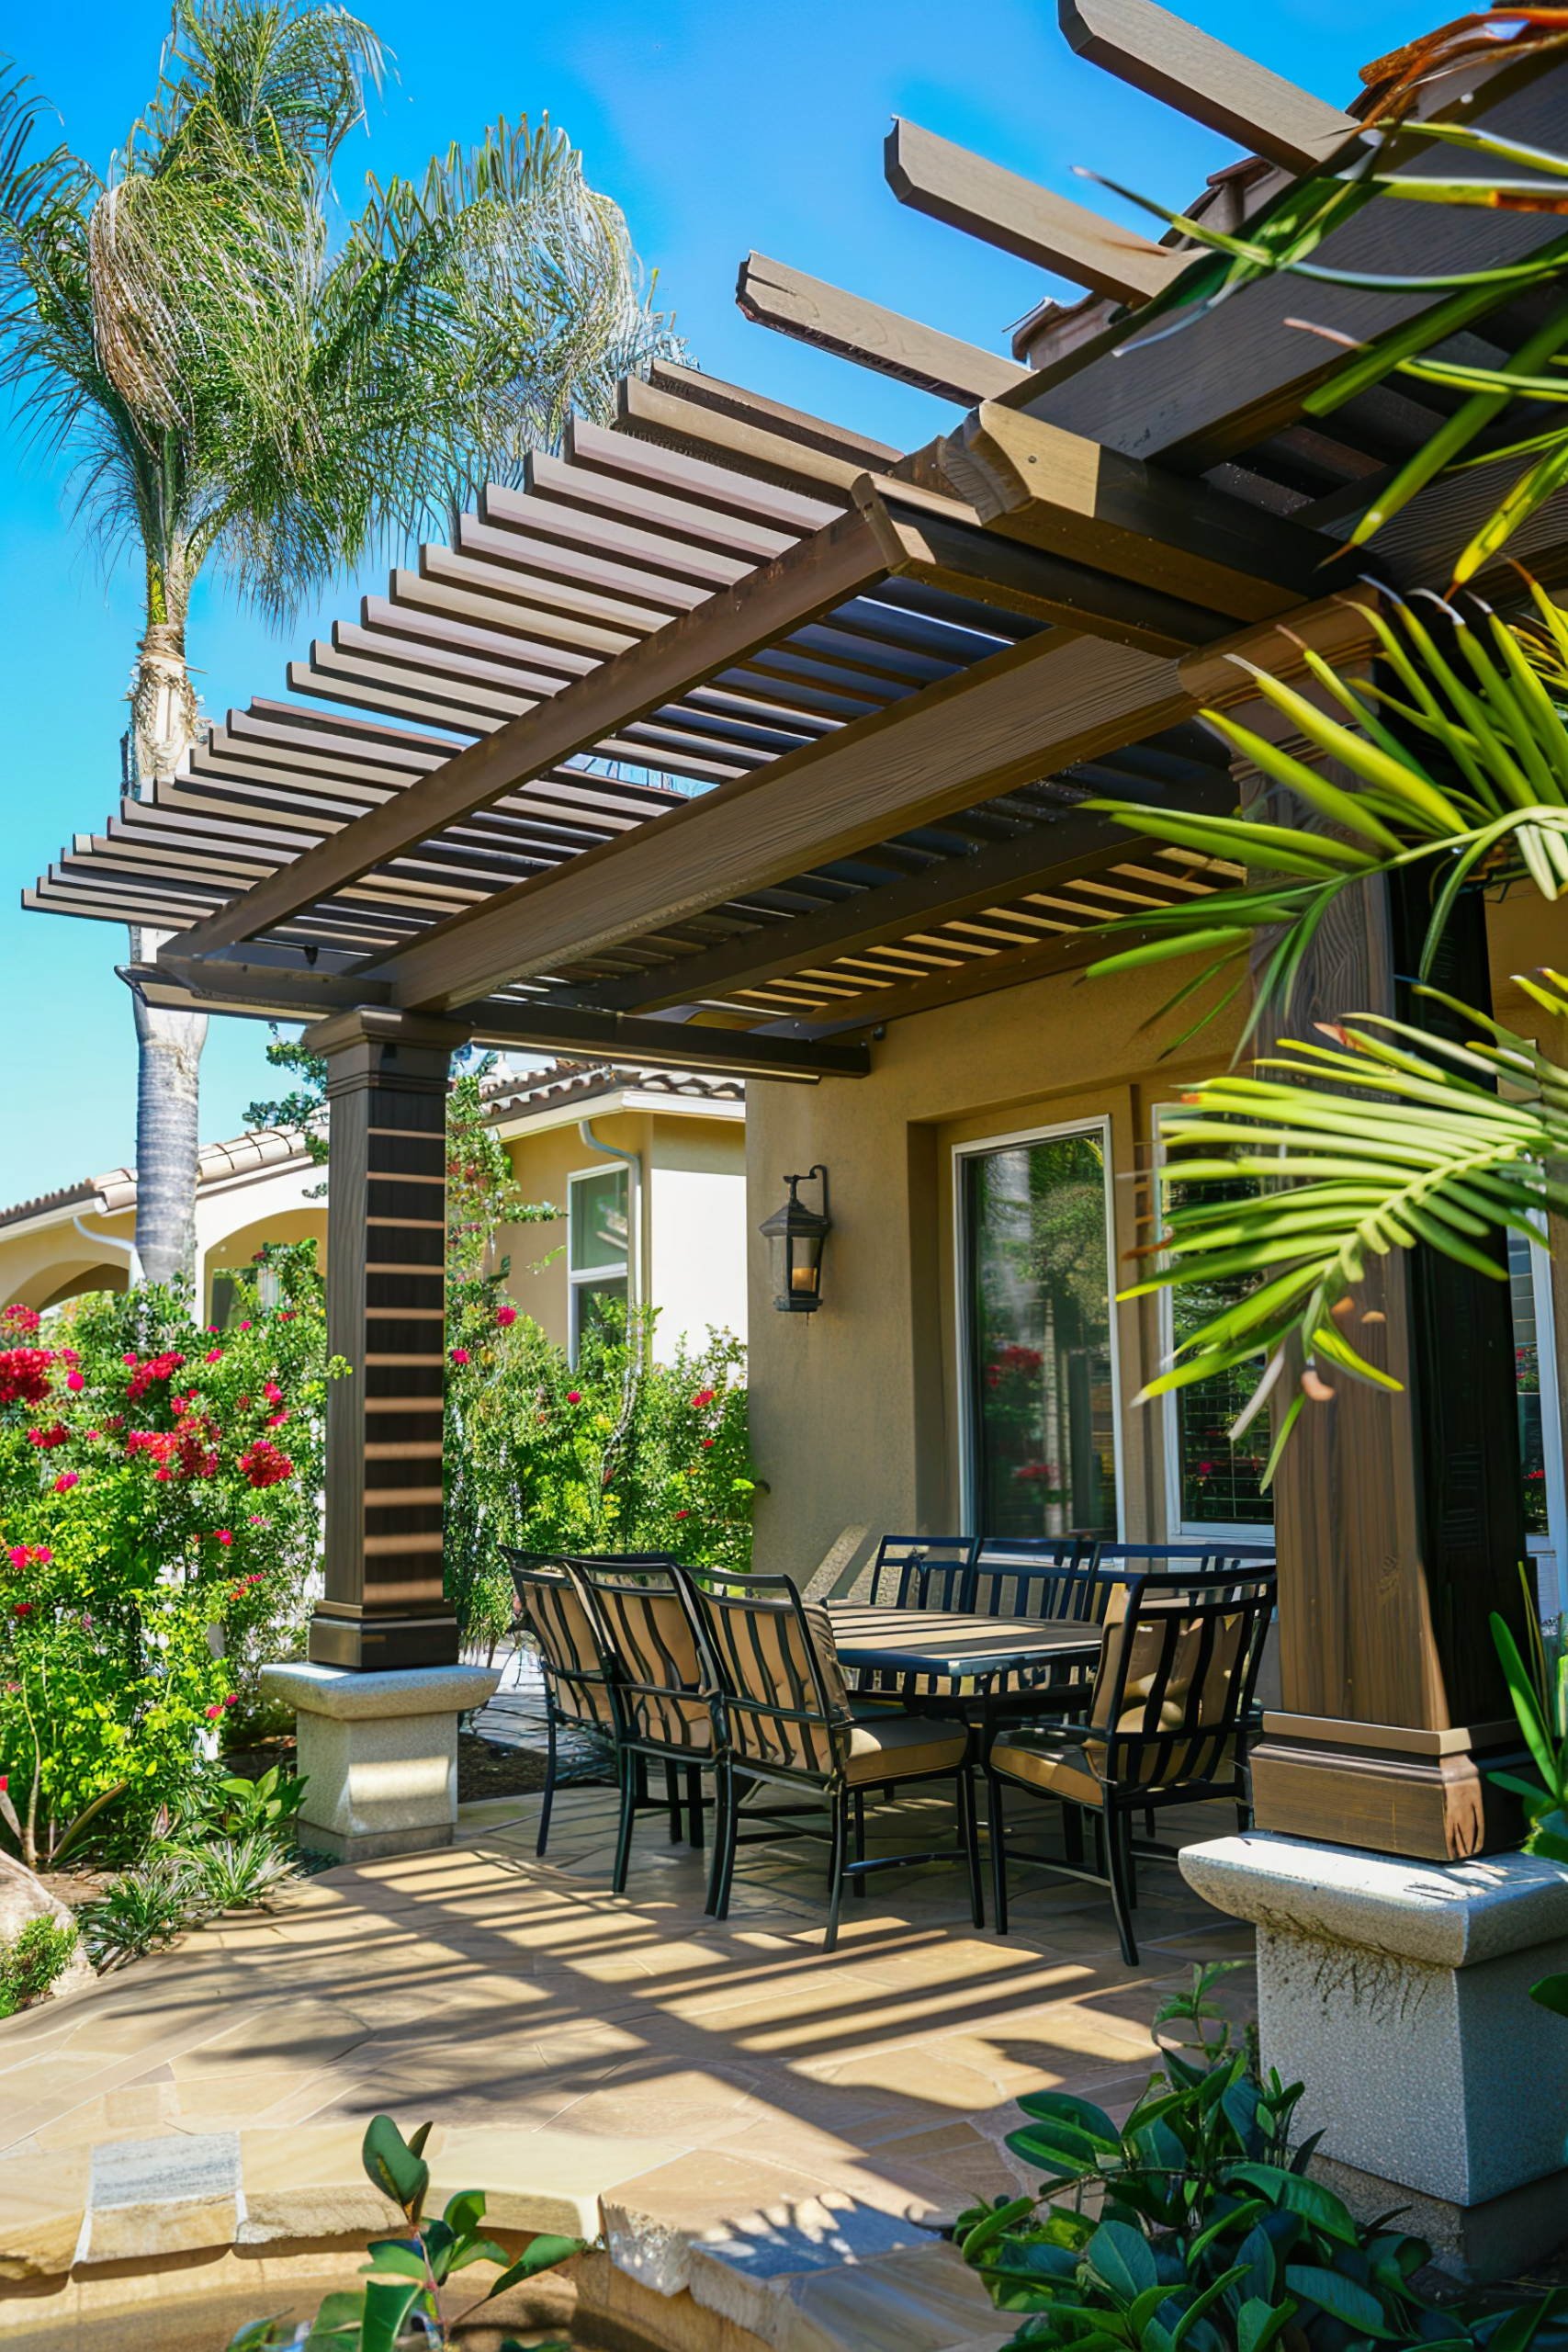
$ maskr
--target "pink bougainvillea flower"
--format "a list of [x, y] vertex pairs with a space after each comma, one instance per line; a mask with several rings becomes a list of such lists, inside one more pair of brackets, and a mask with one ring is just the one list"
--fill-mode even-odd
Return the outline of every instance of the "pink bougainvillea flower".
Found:
[[207, 1720], [217, 1720], [220, 1714], [221, 1711], [218, 1705], [209, 1705], [205, 1711]]
[[122, 1361], [125, 1364], [134, 1366], [138, 1360], [133, 1351], [129, 1351], [123, 1355]]
[[568, 1392], [566, 1400], [569, 1404], [575, 1405], [581, 1401], [580, 1391], [574, 1390]]
[[276, 1382], [269, 1380], [264, 1385], [262, 1394], [268, 1401], [276, 1405], [282, 1402], [284, 1392]]
[[694, 1409], [701, 1409], [713, 1403], [716, 1392], [712, 1387], [705, 1387], [696, 1392], [690, 1400]]
[[13, 1611], [14, 1616], [19, 1619], [32, 1613], [33, 1604], [26, 1600], [14, 1604]]
[[233, 1540], [231, 1532], [225, 1528], [212, 1531], [214, 1540], [225, 1546], [231, 1545]]
[[57, 1421], [46, 1429], [30, 1429], [28, 1433], [29, 1444], [41, 1451], [54, 1450], [68, 1442], [69, 1432], [62, 1422]]
[[71, 1366], [78, 1364], [80, 1361], [79, 1351], [70, 1348], [62, 1348], [57, 1351], [61, 1361]]
[[73, 1469], [61, 1474], [54, 1481], [53, 1491], [57, 1494], [65, 1494], [80, 1483], [80, 1474]]
[[18, 1332], [28, 1336], [39, 1329], [41, 1317], [37, 1311], [18, 1302], [0, 1312], [0, 1327], [7, 1327], [7, 1334]]
[[207, 1352], [204, 1358], [204, 1362], [209, 1364], [222, 1361], [222, 1351], [219, 1348], [214, 1348]]
[[710, 1449], [714, 1446], [716, 1442], [712, 1436], [702, 1439], [701, 1442], [704, 1449]]
[[46, 1546], [34, 1547], [33, 1555], [34, 1561], [39, 1565], [49, 1565], [52, 1563], [53, 1556], [51, 1549]]
[[293, 1476], [292, 1461], [267, 1439], [257, 1439], [249, 1445], [240, 1458], [238, 1467], [253, 1488], [260, 1489], [283, 1482]]
[[97, 1428], [88, 1429], [85, 1434], [88, 1442], [94, 1442], [100, 1439], [102, 1433]]
[[223, 1708], [230, 1708], [235, 1706], [238, 1702], [237, 1694], [228, 1694], [222, 1702]]
[[472, 1359], [469, 1351], [461, 1348], [453, 1348], [450, 1351], [450, 1360], [454, 1364], [461, 1366], [468, 1364]]
[[239, 1324], [238, 1329], [242, 1330], [250, 1330], [253, 1327], [252, 1322], [248, 1320], [244, 1320]]
[[517, 1313], [516, 1307], [509, 1304], [503, 1304], [497, 1307], [496, 1317], [497, 1324], [502, 1328], [509, 1328], [515, 1323]]
[[682, 1509], [676, 1511], [673, 1515], [676, 1521], [682, 1520], [690, 1515], [690, 1510], [686, 1509]]
[[85, 1379], [80, 1371], [73, 1369], [67, 1374], [66, 1386], [72, 1393], [81, 1393], [85, 1387]]
[[0, 1352], [0, 1406], [17, 1403], [29, 1405], [39, 1404], [48, 1397], [51, 1388], [49, 1371], [52, 1359], [50, 1351], [33, 1348], [14, 1348]]
[[280, 1410], [269, 1417], [267, 1427], [275, 1428], [285, 1424], [288, 1420], [289, 1416], [287, 1410]]
[[[252, 1512], [249, 1516], [249, 1523], [255, 1525], [266, 1524], [265, 1515]], [[254, 1577], [247, 1579], [248, 1583], [257, 1581], [260, 1579]]]

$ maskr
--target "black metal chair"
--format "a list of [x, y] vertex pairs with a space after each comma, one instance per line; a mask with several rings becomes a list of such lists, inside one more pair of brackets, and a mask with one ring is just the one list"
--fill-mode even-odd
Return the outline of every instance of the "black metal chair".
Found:
[[[561, 1565], [577, 1588], [607, 1656], [620, 1766], [621, 1803], [613, 1888], [625, 1892], [637, 1813], [657, 1804], [647, 1793], [647, 1765], [663, 1764], [668, 1792], [674, 1797], [684, 1776], [689, 1841], [699, 1851], [704, 1844], [704, 1776], [716, 1770], [718, 1754], [713, 1707], [716, 1679], [683, 1569], [667, 1555], [637, 1560], [624, 1555], [614, 1558], [565, 1557]], [[672, 1838], [679, 1838], [679, 1802], [671, 1812]]]
[[974, 1538], [960, 1536], [885, 1536], [881, 1539], [871, 1572], [869, 1597], [871, 1605], [958, 1610], [965, 1608], [966, 1579], [976, 1546]]
[[[1213, 1797], [1230, 1797], [1244, 1828], [1249, 1818], [1244, 1753], [1258, 1670], [1275, 1590], [1272, 1570], [1213, 1573], [1198, 1569], [1137, 1577], [1112, 1595], [1087, 1721], [1058, 1720], [1001, 1728], [986, 1756], [996, 1925], [1007, 1932], [1008, 1899], [1004, 1787], [1010, 1783], [1062, 1804], [1066, 1859], [1034, 1852], [1020, 1857], [1065, 1874], [1108, 1883], [1124, 1959], [1137, 1962], [1130, 1914], [1136, 1905], [1135, 1857], [1173, 1860], [1175, 1850], [1132, 1838], [1132, 1815]], [[1094, 1821], [1101, 1870], [1083, 1867], [1082, 1823], [1086, 1815]]]
[[537, 1650], [544, 1688], [547, 1746], [546, 1781], [536, 1851], [541, 1857], [546, 1851], [558, 1775], [558, 1733], [564, 1729], [594, 1732], [613, 1745], [617, 1737], [617, 1720], [611, 1692], [611, 1668], [602, 1637], [580, 1593], [559, 1563], [502, 1544], [517, 1596], [522, 1627]]
[[[718, 1764], [719, 1811], [710, 1908], [719, 1919], [728, 1916], [738, 1845], [824, 1833], [794, 1826], [829, 1809], [829, 1908], [826, 1950], [836, 1946], [845, 1880], [862, 1895], [871, 1871], [949, 1859], [965, 1862], [974, 1924], [984, 1924], [968, 1725], [892, 1712], [853, 1714], [825, 1610], [803, 1601], [787, 1577], [757, 1576], [741, 1581], [694, 1570], [688, 1577], [717, 1676], [723, 1740]], [[868, 1787], [900, 1788], [947, 1778], [955, 1785], [960, 1840], [956, 1848], [867, 1859], [865, 1798]], [[792, 1807], [750, 1804], [745, 1817], [769, 1826], [740, 1830], [741, 1782], [804, 1792], [818, 1802]]]

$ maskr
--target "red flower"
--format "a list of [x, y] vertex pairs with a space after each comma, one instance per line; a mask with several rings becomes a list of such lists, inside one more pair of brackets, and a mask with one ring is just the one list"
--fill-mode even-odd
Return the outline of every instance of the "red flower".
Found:
[[46, 1429], [32, 1429], [28, 1432], [29, 1443], [41, 1451], [54, 1450], [68, 1442], [69, 1433], [64, 1425], [57, 1421]]
[[253, 1488], [261, 1489], [286, 1480], [293, 1475], [293, 1463], [268, 1440], [257, 1438], [241, 1455], [238, 1467]]
[[274, 1428], [283, 1425], [288, 1421], [289, 1416], [287, 1410], [281, 1410], [269, 1417], [267, 1426]]
[[68, 1372], [66, 1382], [67, 1388], [73, 1393], [81, 1393], [85, 1385], [85, 1376], [77, 1369]]
[[41, 1318], [38, 1312], [18, 1302], [8, 1306], [0, 1315], [0, 1327], [9, 1327], [9, 1331], [29, 1336], [39, 1329]]
[[217, 1347], [206, 1353], [203, 1361], [209, 1364], [222, 1361], [222, 1351]]
[[461, 1348], [453, 1348], [450, 1351], [450, 1360], [455, 1365], [465, 1366], [471, 1362], [470, 1351]]
[[701, 1442], [702, 1446], [705, 1450], [712, 1448], [716, 1442], [712, 1436], [704, 1438]]
[[705, 1387], [696, 1392], [690, 1400], [693, 1409], [701, 1409], [712, 1404], [716, 1392], [711, 1387]]
[[231, 1545], [233, 1540], [231, 1532], [226, 1528], [212, 1531], [213, 1538], [222, 1545], [227, 1546]]
[[167, 1464], [173, 1456], [179, 1442], [176, 1433], [170, 1431], [136, 1430], [130, 1433], [126, 1441], [126, 1454], [128, 1459], [141, 1453], [149, 1454], [157, 1464]]
[[221, 1711], [218, 1705], [210, 1705], [205, 1710], [206, 1719], [210, 1720], [217, 1720], [220, 1714]]
[[52, 1359], [51, 1351], [31, 1348], [15, 1348], [0, 1352], [0, 1406], [19, 1403], [29, 1405], [42, 1403], [50, 1394], [49, 1368]]
[[574, 1390], [567, 1392], [566, 1401], [571, 1405], [576, 1405], [581, 1401], [580, 1391]]
[[14, 1616], [19, 1619], [32, 1612], [33, 1606], [31, 1602], [23, 1601], [14, 1604], [13, 1612]]
[[691, 1514], [688, 1509], [682, 1509], [676, 1511], [673, 1515], [676, 1521], [682, 1520]]
[[497, 1307], [496, 1317], [497, 1324], [502, 1328], [510, 1328], [516, 1321], [517, 1310], [513, 1305], [504, 1304]]
[[53, 1491], [58, 1494], [67, 1493], [80, 1482], [80, 1474], [73, 1469], [61, 1474], [54, 1482]]
[[274, 1382], [270, 1380], [264, 1385], [263, 1393], [267, 1401], [275, 1405], [280, 1404], [283, 1400], [283, 1390]]
[[[127, 1388], [128, 1401], [137, 1402], [154, 1381], [167, 1381], [185, 1362], [184, 1355], [175, 1351], [166, 1351], [146, 1361], [136, 1369]], [[134, 1363], [135, 1358], [127, 1358], [128, 1362]]]
[[248, 1320], [244, 1320], [239, 1324], [238, 1329], [242, 1330], [250, 1330], [253, 1327], [252, 1322]]

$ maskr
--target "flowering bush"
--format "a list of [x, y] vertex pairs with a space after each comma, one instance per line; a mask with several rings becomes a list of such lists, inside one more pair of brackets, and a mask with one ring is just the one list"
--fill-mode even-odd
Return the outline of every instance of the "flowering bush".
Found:
[[269, 1308], [244, 1284], [245, 1324], [225, 1334], [197, 1329], [184, 1293], [154, 1289], [69, 1301], [41, 1334], [29, 1310], [11, 1308], [0, 1320], [0, 1755], [28, 1861], [54, 1856], [73, 1819], [106, 1799], [99, 1824], [125, 1841], [186, 1785], [227, 1711], [252, 1689], [259, 1660], [295, 1648], [319, 1542], [327, 1363], [322, 1289], [310, 1244], [268, 1253], [280, 1298]]
[[733, 1335], [712, 1333], [701, 1351], [677, 1350], [670, 1363], [652, 1362], [653, 1318], [607, 1317], [586, 1331], [575, 1370], [538, 1325], [478, 1285], [457, 1311], [464, 1346], [452, 1351], [446, 1412], [446, 1579], [467, 1640], [494, 1644], [513, 1622], [512, 1586], [496, 1553], [501, 1542], [536, 1552], [666, 1551], [687, 1562], [744, 1568], [750, 1561], [752, 1480], [748, 1445], [744, 1351]]

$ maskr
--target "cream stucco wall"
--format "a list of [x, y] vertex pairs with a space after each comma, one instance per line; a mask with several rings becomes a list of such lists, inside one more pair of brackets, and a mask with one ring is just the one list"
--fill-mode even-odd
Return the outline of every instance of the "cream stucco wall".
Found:
[[[807, 1575], [851, 1525], [883, 1532], [944, 1532], [969, 1527], [960, 1467], [961, 1385], [953, 1189], [953, 1146], [1099, 1117], [1110, 1117], [1119, 1285], [1135, 1278], [1125, 1254], [1140, 1238], [1134, 1169], [1146, 1160], [1153, 1107], [1229, 1061], [1236, 1023], [1217, 1023], [1168, 1062], [1157, 1061], [1158, 1036], [1139, 1026], [1167, 992], [1158, 977], [1082, 981], [1066, 974], [897, 1022], [874, 1046], [870, 1077], [807, 1086], [752, 1083], [749, 1091], [752, 1445], [760, 1476], [756, 1566]], [[1123, 1536], [1149, 1542], [1166, 1537], [1165, 1408], [1131, 1401], [1159, 1360], [1157, 1306], [1152, 1300], [1116, 1307]], [[834, 1225], [824, 1262], [824, 1306], [809, 1317], [774, 1312], [766, 1249], [755, 1227], [784, 1196], [784, 1171], [829, 1165]], [[1534, 1026], [1510, 973], [1564, 956], [1562, 911], [1523, 892], [1490, 911], [1494, 997], [1501, 1016]]]
[[[745, 1137], [739, 1115], [660, 1113], [645, 1110], [597, 1111], [592, 1100], [581, 1107], [600, 1141], [641, 1155], [642, 1178], [638, 1231], [648, 1297], [659, 1313], [655, 1351], [668, 1356], [682, 1339], [700, 1346], [709, 1324], [745, 1336], [747, 1321]], [[530, 1126], [505, 1140], [516, 1180], [532, 1201], [551, 1203], [561, 1213], [556, 1222], [506, 1227], [498, 1246], [512, 1258], [508, 1290], [561, 1346], [569, 1340], [569, 1283], [566, 1250], [568, 1191], [571, 1176], [609, 1169], [614, 1163], [583, 1142], [575, 1111], [568, 1120], [549, 1127]]]

